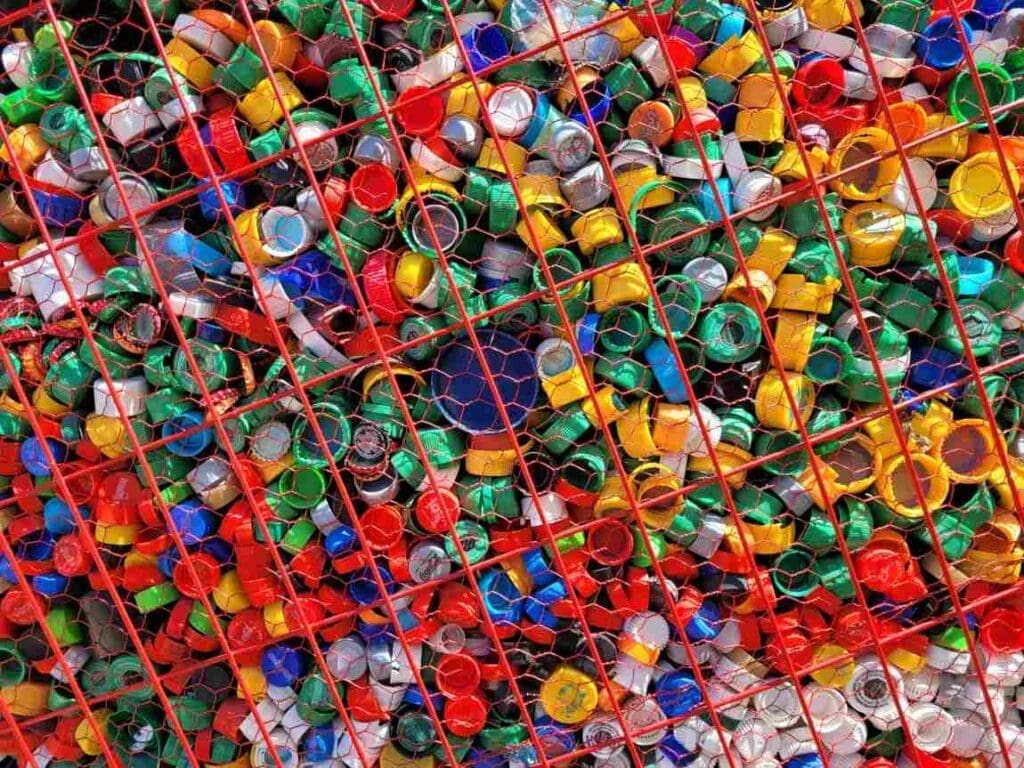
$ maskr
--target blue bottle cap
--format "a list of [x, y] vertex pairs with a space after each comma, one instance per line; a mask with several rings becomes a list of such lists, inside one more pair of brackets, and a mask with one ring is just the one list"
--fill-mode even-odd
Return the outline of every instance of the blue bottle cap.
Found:
[[305, 664], [302, 655], [293, 647], [281, 644], [268, 647], [263, 652], [261, 658], [261, 669], [268, 683], [275, 686], [284, 687], [290, 687], [304, 672]]
[[[206, 451], [213, 444], [213, 430], [208, 427], [203, 429], [185, 434], [179, 438], [171, 440], [166, 445], [167, 450], [177, 455], [185, 457], [195, 457]], [[205, 418], [202, 412], [197, 410], [192, 410], [174, 417], [163, 423], [161, 430], [163, 439], [170, 439], [179, 433], [183, 433], [203, 423]]]
[[216, 276], [224, 276], [230, 272], [232, 260], [222, 253], [185, 230], [177, 230], [168, 234], [163, 241], [161, 250], [173, 259], [187, 261], [197, 268], [208, 274]]
[[687, 637], [693, 641], [711, 640], [722, 631], [722, 618], [721, 611], [717, 604], [710, 600], [705, 600], [696, 613], [686, 625], [685, 630]]
[[[929, 390], [964, 378], [969, 372], [963, 361], [962, 356], [937, 347], [911, 346], [911, 362], [909, 370], [909, 382], [915, 388], [922, 391]], [[956, 398], [964, 390], [961, 385], [948, 392]]]
[[83, 221], [86, 210], [86, 201], [82, 197], [72, 194], [65, 194], [55, 191], [46, 191], [36, 188], [31, 188], [31, 194], [39, 209], [41, 218], [48, 227], [63, 229], [74, 227]]
[[13, 584], [17, 582], [17, 574], [11, 562], [6, 555], [0, 555], [0, 578]]
[[717, 46], [725, 43], [733, 37], [739, 37], [743, 34], [746, 23], [746, 15], [743, 9], [732, 5], [721, 4], [722, 14], [718, 24], [714, 40]]
[[324, 546], [328, 553], [333, 558], [351, 551], [358, 546], [357, 536], [354, 528], [347, 525], [342, 524], [326, 535], [324, 542]]
[[[917, 52], [926, 65], [940, 70], [954, 68], [964, 60], [964, 51], [958, 32], [957, 20], [948, 14], [936, 19], [925, 27], [916, 43]], [[967, 23], [963, 22], [964, 38], [969, 46], [973, 41], [973, 32]]]
[[230, 542], [217, 536], [211, 536], [204, 540], [201, 547], [201, 551], [212, 556], [219, 563], [223, 564], [229, 562], [234, 554], [234, 549]]
[[521, 618], [523, 611], [523, 597], [512, 581], [503, 570], [492, 569], [487, 571], [479, 577], [478, 585], [484, 599], [484, 605], [490, 616], [495, 623], [517, 623]]
[[[362, 605], [370, 605], [380, 600], [382, 596], [370, 569], [363, 569], [355, 573], [349, 584], [349, 595]], [[393, 593], [397, 587], [389, 571], [382, 566], [376, 566], [389, 594]]]
[[548, 606], [553, 604], [568, 597], [568, 590], [564, 581], [560, 578], [531, 593], [531, 598], [538, 601], [543, 605]]
[[596, 125], [607, 119], [613, 107], [613, 100], [610, 88], [603, 80], [596, 80], [582, 88], [584, 103], [576, 102], [569, 111], [567, 116], [583, 125], [587, 125], [587, 111]]
[[478, 357], [468, 336], [463, 334], [443, 349], [439, 355], [430, 382], [433, 395], [442, 413], [453, 425], [469, 433], [490, 433], [503, 431], [504, 426], [485, 373], [485, 365], [493, 376], [500, 397], [513, 427], [521, 425], [528, 417], [536, 402], [539, 391], [539, 383], [532, 353], [512, 335], [491, 329], [480, 329], [476, 334], [482, 349], [483, 361]]
[[215, 532], [217, 526], [215, 516], [212, 510], [196, 499], [187, 499], [170, 508], [170, 519], [175, 528], [180, 534], [186, 546], [194, 546], [201, 543]]
[[[33, 436], [25, 439], [21, 444], [19, 452], [19, 457], [27, 472], [35, 477], [48, 477], [51, 473], [50, 466], [39, 438]], [[51, 438], [45, 438], [56, 462], [61, 463], [67, 459], [68, 449], [66, 444]]]
[[817, 753], [809, 753], [796, 756], [783, 763], [784, 768], [824, 768], [824, 764]]
[[662, 675], [655, 684], [655, 697], [658, 704], [667, 717], [673, 718], [683, 716], [691, 712], [701, 705], [702, 701], [701, 691], [694, 677], [688, 671], [677, 669]]
[[[76, 528], [77, 524], [70, 508], [60, 497], [52, 497], [45, 502], [43, 509], [44, 525], [47, 531], [55, 536], [73, 532]], [[82, 507], [78, 509], [84, 520], [89, 518], [88, 508]]]
[[592, 312], [584, 315], [577, 324], [577, 341], [582, 355], [589, 355], [594, 352], [596, 345], [598, 325], [601, 319], [601, 313]]
[[667, 401], [673, 403], [683, 403], [688, 402], [688, 395], [682, 377], [671, 350], [665, 339], [655, 337], [645, 349], [643, 353], [644, 358], [650, 367], [659, 386], [664, 394]]
[[[418, 685], [410, 685], [406, 690], [403, 696], [403, 702], [414, 707], [425, 707], [427, 701]], [[443, 695], [435, 692], [430, 694], [430, 700], [437, 711], [441, 711], [445, 700]]]
[[175, 569], [180, 560], [177, 550], [172, 547], [164, 551], [157, 556], [157, 567], [164, 576], [169, 579], [173, 578]]
[[[695, 196], [695, 201], [708, 222], [716, 223], [722, 221], [722, 210], [716, 201], [713, 189], [710, 181], [704, 181], [698, 189]], [[730, 216], [734, 213], [733, 198], [733, 186], [729, 176], [722, 176], [714, 181], [719, 191], [726, 215]]]
[[972, 297], [977, 296], [990, 284], [995, 272], [995, 263], [991, 260], [978, 256], [971, 256], [957, 255], [957, 261], [959, 272], [959, 279], [957, 283], [957, 297]]
[[[248, 207], [244, 187], [236, 181], [228, 180], [221, 180], [220, 185], [224, 199], [233, 217], [238, 215]], [[223, 210], [215, 188], [211, 185], [201, 189], [197, 196], [201, 213], [207, 221], [218, 222], [223, 215]]]
[[34, 591], [41, 595], [49, 597], [56, 597], [65, 593], [69, 583], [69, 578], [56, 572], [34, 575], [31, 580], [31, 585]]
[[504, 35], [501, 25], [494, 23], [477, 25], [461, 37], [466, 50], [468, 59], [471, 69], [475, 73], [500, 61], [510, 55], [511, 50], [509, 44]]
[[538, 140], [547, 122], [551, 109], [551, 104], [547, 96], [540, 92], [536, 92], [536, 97], [534, 115], [526, 131], [518, 138], [518, 143], [527, 148], [531, 148], [534, 143]]
[[334, 729], [329, 726], [316, 726], [311, 728], [304, 737], [302, 743], [303, 752], [306, 760], [312, 762], [326, 761], [332, 759], [336, 740]]
[[530, 574], [532, 582], [535, 588], [540, 588], [554, 581], [558, 578], [557, 574], [551, 570], [544, 556], [543, 550], [539, 547], [526, 551], [521, 555], [522, 561], [526, 571]]

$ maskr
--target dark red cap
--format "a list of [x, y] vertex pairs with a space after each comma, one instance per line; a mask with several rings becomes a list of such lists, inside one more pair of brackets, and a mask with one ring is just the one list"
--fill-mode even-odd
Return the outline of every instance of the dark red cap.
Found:
[[243, 650], [238, 653], [239, 664], [254, 665], [259, 663], [263, 647], [269, 642], [270, 636], [260, 611], [251, 608], [242, 611], [231, 618], [226, 631], [226, 635], [233, 649], [242, 649], [251, 648], [255, 650]]
[[81, 576], [89, 573], [92, 564], [83, 544], [76, 533], [69, 533], [60, 537], [55, 543], [52, 555], [53, 568], [60, 574], [68, 577]]
[[620, 565], [630, 558], [632, 554], [634, 542], [632, 533], [626, 524], [616, 518], [603, 518], [595, 523], [588, 531], [587, 538], [587, 548], [592, 558], [601, 565]]

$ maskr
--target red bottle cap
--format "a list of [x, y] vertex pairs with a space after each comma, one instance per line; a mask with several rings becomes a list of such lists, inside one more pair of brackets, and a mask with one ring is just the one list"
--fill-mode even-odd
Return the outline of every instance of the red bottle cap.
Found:
[[457, 496], [451, 491], [444, 489], [430, 489], [421, 494], [415, 504], [414, 511], [417, 523], [422, 530], [432, 533], [447, 533], [459, 518], [461, 507]]
[[382, 164], [376, 163], [371, 163], [360, 167], [351, 176], [349, 189], [352, 199], [358, 206], [371, 213], [380, 213], [389, 209], [398, 197], [398, 188], [394, 172]]
[[418, 86], [407, 89], [400, 95], [394, 107], [394, 113], [398, 121], [408, 134], [415, 136], [429, 136], [436, 132], [444, 117], [445, 106], [441, 95], [431, 88], [423, 86]]
[[405, 524], [401, 510], [395, 505], [387, 503], [370, 506], [363, 514], [360, 520], [367, 543], [371, 549], [378, 551], [385, 551], [391, 548], [401, 539]]
[[435, 678], [438, 689], [445, 695], [451, 697], [456, 697], [473, 693], [478, 688], [481, 678], [480, 670], [477, 661], [467, 654], [456, 653], [443, 655], [437, 662]]
[[818, 109], [826, 109], [832, 106], [842, 97], [845, 78], [844, 71], [839, 61], [831, 58], [820, 58], [799, 67], [792, 82], [791, 95], [797, 104], [804, 107], [814, 107]]
[[[13, 623], [20, 626], [28, 626], [36, 623], [36, 615], [33, 610], [31, 596], [23, 590], [19, 585], [15, 585], [5, 593], [0, 603], [0, 612]], [[46, 600], [42, 596], [38, 597], [43, 613], [47, 610]]]
[[233, 650], [237, 651], [239, 664], [253, 665], [258, 664], [261, 657], [262, 650], [271, 639], [261, 612], [251, 607], [240, 612], [231, 618], [226, 631], [226, 636]]
[[473, 592], [468, 586], [454, 582], [450, 582], [440, 586], [437, 612], [442, 621], [446, 623], [452, 623], [464, 629], [472, 629], [479, 626], [481, 619], [479, 605]]
[[1020, 274], [1024, 275], [1024, 234], [1019, 230], [1011, 234], [1004, 245], [1003, 254], [1009, 266]]
[[326, 610], [322, 602], [312, 595], [298, 595], [296, 603], [285, 603], [284, 610], [285, 623], [290, 631], [296, 631], [305, 626], [314, 628], [322, 623], [326, 616]]
[[194, 567], [198, 584], [193, 578], [183, 561], [176, 564], [173, 573], [173, 581], [178, 590], [187, 597], [198, 598], [203, 594], [209, 594], [217, 585], [221, 577], [220, 565], [217, 560], [210, 555], [205, 553], [190, 554], [189, 560]]
[[139, 522], [138, 506], [145, 496], [137, 475], [132, 472], [115, 472], [106, 475], [99, 484], [94, 509], [97, 521], [111, 525], [133, 525]]
[[377, 16], [385, 22], [397, 22], [407, 17], [411, 12], [415, 5], [414, 0], [368, 0], [367, 4], [376, 11]]
[[60, 537], [55, 543], [52, 555], [52, 561], [55, 570], [62, 575], [68, 577], [83, 576], [91, 571], [91, 561], [78, 535], [73, 532]]
[[447, 700], [444, 706], [444, 721], [449, 732], [459, 737], [470, 737], [480, 732], [486, 725], [488, 709], [486, 701], [480, 697], [471, 695]]
[[595, 523], [589, 530], [587, 536], [587, 549], [593, 559], [599, 564], [609, 566], [620, 565], [631, 557], [634, 544], [633, 536], [628, 526], [620, 520], [613, 518], [603, 518]]

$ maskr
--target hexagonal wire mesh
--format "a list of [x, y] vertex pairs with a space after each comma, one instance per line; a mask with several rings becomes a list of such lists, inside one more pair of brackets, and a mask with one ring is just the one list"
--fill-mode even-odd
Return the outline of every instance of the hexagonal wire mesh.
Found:
[[502, 765], [756, 765], [1019, 764], [1020, 649], [1020, 276], [1017, 10], [999, 3], [654, 4], [398, 2], [157, 3], [49, 0], [4, 12], [3, 157], [9, 177], [0, 201], [3, 248], [3, 504], [0, 695], [4, 750], [25, 765]]

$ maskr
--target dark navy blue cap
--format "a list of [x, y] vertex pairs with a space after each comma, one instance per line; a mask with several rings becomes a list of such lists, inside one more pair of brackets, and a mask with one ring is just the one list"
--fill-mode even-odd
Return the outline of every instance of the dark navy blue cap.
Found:
[[35, 592], [41, 595], [49, 597], [55, 597], [64, 593], [67, 589], [69, 582], [69, 578], [57, 572], [34, 575], [31, 580], [31, 585]]
[[[918, 37], [916, 47], [918, 54], [926, 65], [941, 70], [956, 67], [964, 60], [964, 48], [959, 37], [957, 20], [950, 15], [943, 15], [928, 24]], [[973, 31], [967, 23], [963, 22], [964, 38], [969, 46], [973, 41]]]
[[180, 534], [186, 546], [194, 546], [199, 544], [214, 533], [217, 527], [215, 515], [211, 509], [196, 499], [187, 499], [170, 508], [170, 519], [175, 528]]
[[503, 768], [508, 763], [507, 756], [495, 754], [484, 750], [478, 747], [474, 747], [467, 753], [466, 762], [474, 766], [474, 768]]
[[13, 584], [17, 582], [18, 579], [17, 574], [11, 562], [6, 555], [0, 555], [0, 578]]
[[86, 210], [86, 200], [76, 194], [63, 194], [54, 190], [48, 191], [32, 187], [31, 194], [40, 212], [40, 216], [47, 227], [66, 229], [75, 227], [83, 222]]
[[[43, 507], [44, 526], [48, 532], [54, 535], [60, 535], [72, 532], [76, 529], [77, 525], [71, 509], [60, 497], [52, 497], [46, 501]], [[89, 515], [87, 507], [80, 507], [79, 511], [83, 518], [88, 519]]]
[[685, 670], [677, 669], [662, 675], [655, 684], [655, 696], [658, 704], [667, 717], [678, 717], [683, 716], [691, 712], [701, 705], [703, 699], [699, 686], [691, 673]]
[[431, 375], [431, 389], [442, 413], [452, 424], [469, 433], [490, 433], [503, 431], [504, 427], [492, 390], [488, 385], [485, 366], [493, 376], [497, 391], [513, 427], [521, 425], [531, 413], [539, 394], [539, 382], [533, 355], [521, 342], [511, 335], [492, 329], [481, 329], [475, 332], [481, 348], [483, 360], [478, 357], [468, 336], [464, 333], [441, 351]]
[[587, 125], [587, 116], [588, 111], [595, 124], [602, 122], [607, 118], [611, 111], [613, 104], [611, 90], [603, 80], [597, 80], [582, 88], [585, 103], [576, 102], [568, 112], [568, 117], [582, 124]]
[[675, 766], [684, 766], [689, 764], [695, 760], [697, 755], [686, 750], [675, 737], [672, 733], [670, 733], [662, 738], [657, 747], [667, 759]]
[[596, 345], [598, 325], [602, 316], [598, 313], [587, 313], [580, 320], [577, 325], [577, 340], [580, 350], [583, 355], [588, 355], [593, 353]]
[[[349, 595], [362, 605], [371, 605], [383, 597], [373, 576], [372, 571], [364, 568], [354, 574], [349, 584]], [[383, 566], [376, 567], [388, 593], [392, 594], [397, 587], [389, 571]]]
[[496, 23], [478, 25], [461, 36], [471, 69], [475, 73], [509, 56], [511, 51], [508, 41], [505, 37], [502, 26]]
[[[909, 382], [915, 388], [923, 391], [932, 389], [964, 378], [969, 372], [963, 361], [962, 356], [937, 347], [912, 346], [909, 373]], [[963, 391], [963, 387], [959, 386], [949, 392], [956, 398]]]
[[[166, 445], [167, 450], [176, 455], [187, 457], [194, 457], [206, 451], [213, 444], [213, 430], [207, 427], [171, 440]], [[203, 423], [205, 418], [202, 412], [198, 410], [191, 410], [174, 417], [163, 423], [161, 430], [163, 439], [169, 439], [180, 433], [185, 432]]]
[[721, 125], [724, 132], [728, 133], [734, 130], [739, 110], [739, 106], [734, 102], [730, 102], [719, 106], [715, 109], [715, 114]]
[[[25, 439], [20, 446], [19, 457], [27, 472], [36, 477], [48, 477], [51, 473], [50, 466], [39, 438], [33, 436]], [[45, 438], [56, 462], [60, 463], [66, 460], [68, 455], [68, 448], [66, 444], [52, 438]]]
[[[420, 687], [416, 685], [411, 685], [406, 690], [403, 696], [403, 702], [415, 707], [425, 707], [426, 700]], [[430, 693], [430, 700], [436, 710], [441, 711], [444, 704], [444, 696], [438, 692]]]
[[722, 631], [722, 616], [721, 611], [717, 604], [710, 600], [704, 600], [700, 607], [685, 627], [685, 631], [688, 638], [693, 641], [711, 640]]
[[293, 647], [282, 644], [268, 647], [263, 652], [261, 658], [261, 669], [268, 683], [275, 686], [284, 687], [289, 687], [304, 673], [305, 663], [303, 656]]
[[654, 338], [644, 351], [643, 355], [651, 370], [667, 401], [673, 403], [683, 403], [688, 402], [688, 394], [682, 377], [671, 349], [664, 338]]
[[302, 741], [303, 752], [306, 760], [312, 762], [328, 761], [332, 758], [335, 747], [336, 739], [332, 726], [314, 726], [307, 732]]
[[204, 540], [201, 547], [201, 551], [212, 556], [219, 563], [224, 564], [231, 560], [234, 553], [234, 549], [230, 542], [217, 536], [211, 536]]
[[[218, 222], [223, 213], [215, 187], [211, 184], [200, 189], [197, 197], [203, 217], [209, 222]], [[220, 184], [221, 190], [232, 216], [236, 216], [247, 208], [246, 194], [242, 185], [235, 181], [223, 180]]]
[[351, 526], [341, 524], [325, 536], [324, 545], [326, 550], [331, 557], [335, 557], [353, 550], [358, 544], [356, 532]]
[[213, 343], [221, 346], [227, 344], [230, 338], [230, 334], [222, 328], [220, 324], [213, 320], [207, 319], [202, 319], [197, 322], [196, 329], [196, 335], [199, 339]]
[[168, 578], [173, 578], [175, 569], [180, 560], [179, 554], [175, 548], [171, 547], [160, 553], [157, 557], [157, 567], [164, 576]]

